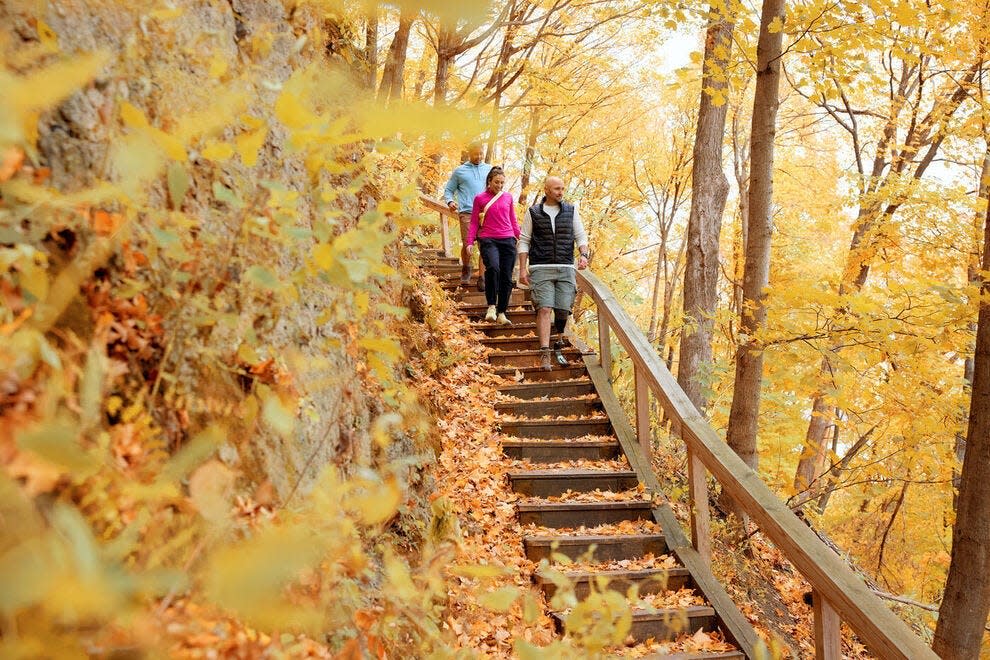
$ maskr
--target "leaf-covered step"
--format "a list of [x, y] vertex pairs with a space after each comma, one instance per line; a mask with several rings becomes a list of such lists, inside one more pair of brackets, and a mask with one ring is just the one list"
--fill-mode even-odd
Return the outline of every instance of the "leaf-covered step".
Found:
[[481, 332], [488, 337], [501, 337], [534, 335], [536, 331], [536, 325], [534, 320], [529, 322], [519, 323], [514, 322], [510, 325], [499, 325], [495, 323], [471, 323], [474, 329]]
[[[425, 266], [425, 269], [431, 273], [439, 277], [444, 277], [451, 274], [456, 274], [459, 278], [461, 271], [461, 264], [458, 262], [433, 262]], [[420, 267], [424, 267], [422, 263]]]
[[[540, 354], [539, 347], [535, 349], [511, 350], [496, 350], [490, 353], [488, 357], [489, 363], [499, 366], [531, 366], [539, 364]], [[570, 363], [576, 363], [580, 360], [581, 354], [579, 350], [570, 347], [562, 349], [562, 353]]]
[[[663, 609], [654, 611], [634, 610], [632, 618], [632, 625], [628, 635], [637, 642], [643, 642], [649, 639], [662, 640], [672, 640], [684, 634], [693, 634], [699, 630], [712, 631], [717, 628], [717, 619], [714, 608], [703, 605], [680, 608]], [[558, 632], [564, 632], [566, 615], [558, 613], [551, 613]]]
[[546, 497], [559, 495], [568, 491], [585, 492], [597, 490], [606, 491], [621, 491], [635, 488], [638, 484], [638, 479], [634, 471], [595, 470], [589, 469], [555, 469], [551, 470], [515, 470], [507, 473], [514, 492], [527, 496]]
[[[476, 290], [462, 290], [460, 294], [452, 297], [457, 301], [463, 304], [475, 304], [473, 305], [483, 304], [487, 305], [487, 300], [485, 292], [480, 292]], [[529, 300], [528, 291], [520, 290], [512, 290], [509, 301], [510, 306], [526, 304]]]
[[551, 463], [578, 460], [613, 459], [620, 455], [621, 451], [617, 440], [598, 439], [592, 440], [519, 440], [505, 439], [501, 443], [503, 452], [508, 458], [525, 459], [535, 462], [546, 462]]
[[552, 371], [545, 371], [540, 366], [524, 367], [499, 367], [495, 368], [495, 374], [516, 381], [543, 381], [570, 380], [586, 376], [587, 371], [583, 363], [576, 363], [567, 367], [553, 366]]
[[535, 562], [545, 559], [550, 560], [553, 553], [558, 553], [573, 559], [604, 562], [635, 559], [651, 554], [658, 557], [669, 551], [663, 534], [655, 534], [618, 534], [612, 535], [596, 534], [574, 535], [547, 535], [541, 534], [524, 536], [523, 543], [527, 558]]
[[[509, 308], [505, 313], [507, 318], [514, 324], [534, 322], [536, 315], [534, 309], [527, 309]], [[477, 320], [483, 319], [487, 311], [487, 305], [471, 305], [468, 309], [460, 308], [459, 311], [463, 314], [467, 315], [470, 319]]]
[[538, 337], [534, 334], [533, 335], [518, 337], [485, 337], [480, 343], [494, 350], [501, 351], [538, 350], [540, 346]]
[[[559, 572], [563, 574], [572, 582], [576, 598], [583, 600], [590, 594], [594, 582], [596, 590], [602, 587], [625, 594], [635, 585], [639, 594], [659, 593], [663, 591], [684, 589], [691, 586], [691, 574], [685, 567], [677, 567], [628, 570], [576, 571], [562, 570], [566, 567], [559, 567]], [[542, 590], [548, 599], [552, 598], [557, 588], [556, 582], [548, 576], [538, 572], [533, 576], [534, 581]]]
[[588, 416], [601, 413], [603, 407], [599, 398], [563, 398], [551, 400], [542, 399], [497, 403], [495, 408], [498, 413], [519, 418], [539, 418], [549, 416]]
[[[468, 302], [462, 301], [457, 306], [458, 311], [471, 317], [483, 317], [489, 306], [483, 298], [480, 302]], [[535, 316], [535, 311], [530, 302], [526, 301], [517, 305], [509, 305], [506, 313], [519, 312], [527, 312], [531, 321]]]
[[569, 381], [549, 382], [524, 382], [501, 385], [498, 391], [507, 396], [522, 400], [532, 400], [547, 397], [571, 397], [582, 396], [597, 393], [590, 379], [577, 379]]
[[612, 434], [612, 427], [610, 421], [605, 417], [597, 418], [550, 420], [521, 419], [500, 421], [501, 432], [505, 435], [515, 437], [549, 439], [580, 438], [587, 435], [606, 436]]
[[666, 654], [660, 653], [643, 656], [643, 660], [746, 660], [746, 655], [739, 651], [729, 651], [727, 652], [720, 652], [706, 653], [702, 652], [690, 653], [682, 653]]
[[648, 500], [619, 500], [598, 502], [581, 501], [565, 502], [530, 502], [522, 501], [516, 504], [517, 518], [522, 525], [530, 524], [553, 528], [574, 528], [582, 526], [586, 527], [635, 520], [652, 520], [653, 503]]

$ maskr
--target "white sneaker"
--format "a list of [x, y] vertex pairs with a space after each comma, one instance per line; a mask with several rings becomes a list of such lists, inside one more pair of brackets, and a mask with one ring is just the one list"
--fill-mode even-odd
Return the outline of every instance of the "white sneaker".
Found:
[[500, 325], [511, 325], [511, 322], [505, 314], [506, 313], [499, 313], [495, 322]]
[[489, 305], [485, 317], [485, 321], [491, 322], [496, 320], [496, 305]]

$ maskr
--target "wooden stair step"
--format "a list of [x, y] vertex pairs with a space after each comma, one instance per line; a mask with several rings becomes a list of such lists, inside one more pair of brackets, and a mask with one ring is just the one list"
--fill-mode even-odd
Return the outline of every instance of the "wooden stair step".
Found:
[[[540, 354], [539, 348], [535, 349], [513, 350], [496, 350], [491, 352], [488, 357], [488, 363], [499, 366], [533, 366], [539, 364]], [[571, 364], [577, 365], [581, 359], [581, 355], [580, 351], [574, 348], [564, 348], [562, 352]]]
[[448, 257], [441, 248], [437, 248], [417, 242], [405, 243], [403, 248], [415, 256], [417, 260], [429, 260], [455, 258], [456, 257]]
[[[607, 589], [626, 594], [633, 585], [637, 585], [639, 594], [659, 593], [665, 591], [675, 591], [692, 585], [690, 572], [684, 567], [661, 568], [630, 570], [569, 571], [560, 566], [561, 571], [572, 581], [576, 597], [581, 601], [590, 594], [592, 583], [599, 577], [607, 578]], [[548, 599], [552, 598], [557, 588], [553, 581], [537, 572], [533, 577], [534, 583], [540, 587]]]
[[[539, 350], [539, 339], [535, 334], [531, 336], [517, 337], [487, 337], [481, 340], [482, 344], [494, 350], [508, 351], [529, 350]], [[568, 348], [571, 345], [567, 344]]]
[[563, 528], [592, 527], [605, 524], [611, 524], [625, 521], [652, 520], [653, 503], [645, 500], [621, 500], [600, 502], [564, 502], [528, 503], [523, 501], [516, 504], [516, 512], [519, 523], [523, 525], [532, 524], [544, 527]]
[[508, 366], [495, 368], [494, 373], [505, 378], [513, 379], [521, 374], [523, 381], [545, 381], [568, 380], [583, 377], [588, 373], [583, 363], [576, 363], [566, 367], [556, 366], [550, 371], [546, 371], [538, 366], [526, 367], [518, 367]]
[[643, 657], [643, 660], [746, 660], [745, 654], [740, 651], [729, 651], [718, 653], [687, 653], [665, 654], [652, 654]]
[[589, 435], [606, 436], [612, 434], [612, 428], [608, 418], [600, 417], [599, 418], [560, 420], [523, 420], [503, 421], [499, 423], [501, 431], [504, 435], [525, 438], [554, 439], [577, 438]]
[[659, 556], [667, 553], [668, 549], [665, 538], [662, 534], [623, 534], [619, 535], [524, 535], [523, 542], [527, 558], [535, 562], [545, 559], [550, 560], [553, 553], [558, 553], [570, 558], [585, 560], [590, 557], [594, 561], [604, 562], [639, 558], [649, 554]]
[[[510, 308], [506, 311], [506, 317], [513, 323], [511, 324], [534, 322], [535, 316], [534, 310], [530, 309], [525, 309], [521, 310]], [[485, 316], [487, 309], [487, 305], [473, 306], [480, 309], [472, 309], [466, 310], [460, 307], [459, 311], [470, 319], [479, 320]]]
[[634, 488], [639, 484], [635, 471], [594, 470], [584, 469], [558, 469], [556, 470], [517, 470], [507, 472], [513, 492], [528, 496], [543, 497], [559, 495], [570, 490], [576, 492], [588, 492], [596, 490], [617, 492]]
[[617, 441], [605, 440], [516, 440], [504, 439], [501, 444], [503, 452], [508, 458], [525, 459], [536, 462], [554, 463], [575, 460], [609, 460], [620, 456], [620, 448]]
[[[712, 631], [717, 628], [717, 619], [714, 609], [709, 606], [692, 606], [692, 607], [673, 609], [663, 609], [653, 612], [642, 610], [634, 610], [630, 635], [636, 642], [643, 642], [651, 638], [661, 641], [671, 641], [684, 634], [693, 634], [699, 630]], [[551, 614], [558, 632], [563, 632], [565, 616], [555, 612]]]
[[583, 398], [579, 399], [563, 399], [549, 400], [540, 399], [532, 400], [523, 400], [496, 404], [495, 409], [498, 413], [518, 417], [537, 418], [547, 416], [587, 416], [602, 412], [602, 405], [600, 399]]
[[476, 322], [471, 324], [474, 329], [484, 334], [488, 337], [506, 337], [513, 336], [517, 337], [531, 334], [535, 335], [536, 329], [536, 322], [516, 323], [509, 325], [499, 325], [495, 323], [478, 323]]
[[[487, 310], [488, 305], [486, 301], [482, 300], [481, 302], [460, 302], [457, 306], [458, 311], [470, 315], [479, 315], [483, 316]], [[507, 312], [520, 312], [524, 311], [531, 315], [535, 315], [535, 311], [530, 302], [527, 301], [518, 305], [509, 305]]]
[[528, 382], [507, 384], [499, 387], [499, 392], [505, 395], [526, 401], [548, 397], [558, 397], [581, 396], [595, 393], [596, 391], [590, 379], [578, 379], [570, 381], [548, 382]]
[[[465, 304], [487, 304], [486, 293], [475, 290], [467, 290], [461, 289], [459, 295], [453, 296], [456, 301]], [[510, 295], [509, 302], [510, 306], [526, 304], [529, 300], [528, 291], [515, 289]]]
[[[456, 282], [460, 280], [461, 268], [459, 264], [454, 271], [452, 267], [441, 271], [437, 273], [437, 277], [442, 281], [449, 281]], [[476, 268], [472, 268], [471, 274], [472, 284], [475, 284], [478, 276]]]
[[424, 267], [421, 264], [421, 268], [425, 268], [429, 272], [439, 277], [443, 277], [452, 274], [456, 274], [459, 278], [461, 271], [461, 265], [458, 263], [434, 263]]

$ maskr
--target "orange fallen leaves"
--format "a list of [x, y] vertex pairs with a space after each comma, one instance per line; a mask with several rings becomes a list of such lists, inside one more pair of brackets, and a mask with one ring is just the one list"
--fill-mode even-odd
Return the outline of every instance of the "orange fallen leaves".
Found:
[[15, 175], [24, 163], [25, 155], [24, 151], [18, 147], [10, 147], [5, 150], [0, 158], [0, 182], [5, 182]]
[[107, 236], [113, 234], [121, 225], [124, 219], [122, 215], [118, 213], [114, 213], [103, 210], [96, 210], [92, 212], [92, 225], [95, 232], [102, 236]]
[[525, 535], [553, 536], [575, 536], [598, 535], [606, 536], [636, 534], [658, 534], [662, 533], [660, 526], [652, 520], [627, 520], [619, 522], [588, 527], [583, 526], [574, 528], [563, 527], [559, 528], [549, 528], [531, 524], [519, 527]]

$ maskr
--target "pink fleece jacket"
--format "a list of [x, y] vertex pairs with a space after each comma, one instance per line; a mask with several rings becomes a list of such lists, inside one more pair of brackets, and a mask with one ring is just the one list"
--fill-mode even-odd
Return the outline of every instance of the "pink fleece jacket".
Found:
[[484, 226], [480, 227], [480, 213], [492, 198], [494, 196], [486, 190], [477, 195], [474, 199], [469, 230], [466, 243], [471, 246], [477, 238], [503, 238], [514, 237], [518, 239], [520, 235], [520, 228], [515, 215], [514, 201], [510, 193], [504, 192], [501, 196], [489, 209], [486, 214]]

